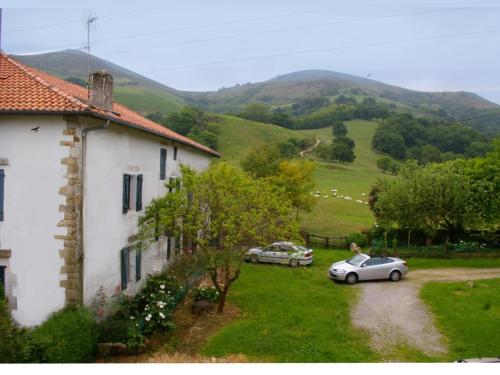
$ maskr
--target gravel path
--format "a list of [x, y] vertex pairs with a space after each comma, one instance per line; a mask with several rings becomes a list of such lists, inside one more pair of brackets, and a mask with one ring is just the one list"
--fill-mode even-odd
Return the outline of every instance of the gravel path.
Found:
[[315, 144], [311, 147], [309, 149], [303, 150], [299, 152], [299, 156], [302, 158], [304, 158], [304, 154], [308, 152], [313, 151], [321, 142], [321, 140], [317, 138]]
[[432, 269], [412, 271], [402, 281], [395, 283], [384, 281], [361, 282], [356, 287], [361, 289], [360, 297], [357, 304], [352, 311], [352, 320], [355, 327], [368, 331], [371, 337], [371, 347], [380, 353], [389, 352], [402, 343], [416, 348], [426, 355], [433, 356], [439, 356], [447, 353], [446, 342], [433, 323], [433, 319], [426, 306], [419, 298], [420, 289], [424, 283], [431, 281], [464, 281], [480, 279], [500, 278], [500, 268], [477, 269], [467, 268], [447, 268], [445, 269]]

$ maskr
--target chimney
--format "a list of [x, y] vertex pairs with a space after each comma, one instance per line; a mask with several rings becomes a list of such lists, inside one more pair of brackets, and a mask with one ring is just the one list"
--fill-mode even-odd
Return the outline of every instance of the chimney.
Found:
[[112, 75], [108, 73], [103, 70], [95, 72], [90, 75], [90, 87], [89, 104], [95, 107], [108, 111], [112, 111], [113, 107], [113, 79]]

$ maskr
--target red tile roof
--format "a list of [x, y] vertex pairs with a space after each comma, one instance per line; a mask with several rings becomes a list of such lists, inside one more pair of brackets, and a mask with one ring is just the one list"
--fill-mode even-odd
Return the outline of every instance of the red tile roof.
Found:
[[23, 64], [4, 53], [0, 51], [0, 113], [48, 113], [83, 114], [108, 119], [119, 124], [126, 125], [190, 146], [214, 156], [221, 156], [217, 152], [146, 118], [124, 106], [114, 101], [112, 113], [89, 105], [87, 98], [87, 89], [78, 85], [71, 83], [34, 68]]

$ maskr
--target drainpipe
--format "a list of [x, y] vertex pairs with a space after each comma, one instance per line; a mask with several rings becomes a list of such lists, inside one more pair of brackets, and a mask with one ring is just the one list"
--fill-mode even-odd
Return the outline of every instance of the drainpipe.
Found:
[[86, 145], [87, 135], [89, 132], [108, 129], [110, 125], [110, 120], [107, 120], [103, 125], [92, 127], [86, 128], [82, 130], [82, 153], [81, 158], [82, 162], [81, 169], [81, 186], [82, 204], [80, 214], [81, 241], [80, 252], [78, 256], [79, 280], [79, 296], [80, 302], [83, 306], [84, 298], [84, 275], [84, 219], [84, 206], [85, 202], [84, 195], [85, 194], [84, 183], [86, 168]]

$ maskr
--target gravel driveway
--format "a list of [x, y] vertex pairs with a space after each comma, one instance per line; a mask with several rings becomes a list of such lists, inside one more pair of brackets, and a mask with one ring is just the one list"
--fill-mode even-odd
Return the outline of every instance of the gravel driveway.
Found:
[[354, 326], [370, 333], [372, 348], [383, 355], [384, 352], [390, 352], [399, 345], [404, 344], [414, 347], [429, 356], [439, 356], [447, 353], [446, 341], [434, 325], [433, 319], [426, 306], [419, 298], [420, 289], [424, 283], [431, 281], [464, 281], [480, 279], [500, 278], [500, 268], [475, 269], [469, 268], [445, 268], [410, 271], [405, 279], [396, 283], [385, 281], [362, 282], [356, 285], [361, 291], [358, 302], [351, 313]]

